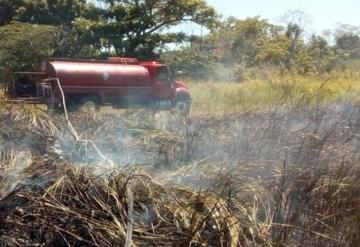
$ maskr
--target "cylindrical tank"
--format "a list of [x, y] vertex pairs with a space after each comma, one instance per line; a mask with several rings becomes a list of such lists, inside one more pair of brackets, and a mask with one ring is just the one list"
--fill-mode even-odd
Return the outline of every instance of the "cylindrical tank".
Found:
[[111, 61], [89, 60], [72, 60], [62, 59], [58, 60], [50, 60], [42, 63], [40, 70], [47, 73], [48, 76], [54, 78], [59, 78], [63, 87], [92, 87], [103, 88], [110, 87], [108, 88], [117, 87], [149, 87], [150, 79], [149, 71], [144, 66], [135, 64], [127, 64]]

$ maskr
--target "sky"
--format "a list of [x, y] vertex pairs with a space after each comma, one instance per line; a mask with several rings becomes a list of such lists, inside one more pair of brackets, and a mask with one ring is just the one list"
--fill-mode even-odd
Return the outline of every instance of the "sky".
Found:
[[260, 16], [273, 22], [277, 23], [280, 16], [281, 16], [289, 10], [301, 10], [306, 12], [311, 17], [312, 21], [308, 27], [319, 33], [326, 29], [333, 29], [336, 27], [337, 23], [348, 24], [355, 26], [360, 26], [360, 0], [249, 0], [207, 0], [208, 3], [216, 8], [220, 14], [225, 17], [232, 16], [242, 19], [247, 17]]
[[[249, 17], [259, 16], [273, 23], [280, 23], [280, 17], [284, 15], [289, 10], [301, 10], [307, 13], [311, 17], [311, 21], [307, 26], [308, 32], [321, 34], [323, 30], [332, 30], [336, 28], [338, 23], [347, 24], [354, 26], [360, 26], [360, 0], [205, 0], [211, 5], [225, 18], [231, 16], [241, 19]], [[198, 33], [199, 32], [198, 27], [190, 25], [185, 26], [186, 31]]]

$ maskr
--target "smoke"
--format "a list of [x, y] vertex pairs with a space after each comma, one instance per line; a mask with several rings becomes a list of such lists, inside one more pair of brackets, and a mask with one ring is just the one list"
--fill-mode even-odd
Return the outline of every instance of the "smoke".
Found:
[[242, 184], [250, 184], [255, 180], [269, 181], [274, 179], [274, 172], [285, 165], [301, 170], [321, 171], [333, 166], [351, 164], [359, 159], [360, 138], [358, 134], [360, 130], [360, 111], [359, 107], [344, 103], [336, 103], [326, 106], [310, 106], [293, 109], [282, 107], [275, 108], [262, 112], [243, 114], [237, 114], [214, 117], [193, 117], [186, 122], [177, 122], [178, 134], [182, 136], [184, 143], [182, 162], [182, 168], [178, 171], [165, 171], [160, 175], [165, 181], [198, 188], [207, 188], [213, 190], [221, 187], [212, 187], [222, 181], [242, 181]]
[[[358, 160], [360, 143], [357, 134], [360, 130], [359, 108], [348, 104], [333, 104], [326, 106], [311, 106], [294, 109], [281, 107], [262, 112], [211, 117], [200, 117], [194, 116], [185, 118], [166, 112], [133, 111], [122, 115], [113, 113], [85, 114], [73, 113], [68, 116], [82, 140], [92, 140], [105, 156], [114, 161], [117, 166], [122, 167], [135, 165], [153, 171], [167, 181], [200, 187], [210, 187], [217, 174], [238, 169], [239, 164], [247, 165], [252, 164], [278, 164], [285, 163], [299, 166], [314, 165], [322, 166], [334, 163], [346, 156]], [[23, 128], [28, 125], [23, 122], [22, 126], [7, 137], [4, 133], [0, 140], [2, 158], [0, 168], [2, 172], [0, 179], [11, 187], [25, 179], [20, 173], [27, 166], [31, 164], [32, 157], [47, 155], [55, 160], [67, 162], [79, 166], [99, 166], [110, 169], [107, 163], [101, 164], [103, 159], [90, 143], [80, 142], [72, 135], [62, 115], [57, 115], [50, 119], [56, 127], [58, 131], [49, 131], [40, 125], [35, 129]], [[248, 177], [269, 177], [269, 171], [254, 168], [243, 173]], [[188, 172], [178, 173], [179, 167], [184, 167]]]
[[[336, 103], [328, 105], [310, 105], [291, 108], [281, 106], [259, 112], [213, 116], [201, 116], [180, 117], [167, 112], [132, 111], [125, 114], [105, 113], [94, 114], [74, 113], [68, 115], [81, 140], [92, 140], [103, 154], [113, 161], [121, 168], [135, 165], [146, 169], [155, 179], [156, 183], [173, 184], [181, 188], [187, 187], [216, 194], [227, 208], [236, 208], [249, 212], [252, 230], [262, 225], [257, 231], [265, 231], [268, 238], [277, 241], [277, 235], [287, 233], [294, 242], [301, 238], [313, 240], [313, 236], [278, 226], [290, 225], [303, 229], [304, 225], [325, 236], [334, 236], [321, 228], [326, 224], [335, 229], [334, 239], [349, 231], [338, 226], [345, 222], [350, 222], [357, 227], [355, 220], [349, 218], [356, 214], [348, 213], [355, 201], [357, 176], [352, 176], [350, 168], [358, 167], [360, 156], [360, 107], [345, 103]], [[63, 177], [67, 166], [81, 166], [89, 170], [96, 178], [105, 175], [111, 176], [113, 169], [105, 164], [99, 164], [103, 159], [90, 143], [79, 141], [67, 127], [67, 122], [61, 114], [48, 118], [22, 118], [19, 125], [19, 117], [0, 112], [0, 119], [7, 119], [7, 125], [0, 123], [0, 146], [1, 150], [0, 171], [0, 200], [15, 191], [31, 190], [35, 192], [50, 185], [54, 177]], [[153, 205], [144, 203], [147, 209], [134, 216], [134, 220], [150, 223], [153, 221]], [[180, 191], [192, 201], [196, 197], [195, 193], [188, 195], [189, 190], [184, 189]], [[18, 202], [9, 201], [2, 208], [16, 208]], [[146, 188], [135, 193], [149, 193], [146, 180], [141, 182]], [[329, 221], [318, 221], [318, 215], [329, 217]], [[341, 195], [344, 191], [350, 193], [345, 201]], [[345, 220], [333, 221], [335, 215], [339, 215]], [[208, 193], [198, 193], [197, 195], [206, 197]], [[159, 193], [160, 198], [164, 197], [162, 189]], [[175, 193], [171, 192], [172, 196], [166, 199], [172, 200]], [[87, 181], [83, 186], [88, 189]], [[335, 211], [327, 210], [335, 207]]]

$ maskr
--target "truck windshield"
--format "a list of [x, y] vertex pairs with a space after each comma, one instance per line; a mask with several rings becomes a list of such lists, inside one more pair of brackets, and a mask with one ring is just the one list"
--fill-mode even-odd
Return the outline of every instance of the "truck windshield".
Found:
[[172, 82], [174, 79], [170, 70], [168, 67], [159, 67], [158, 70], [157, 76], [157, 80], [162, 81]]

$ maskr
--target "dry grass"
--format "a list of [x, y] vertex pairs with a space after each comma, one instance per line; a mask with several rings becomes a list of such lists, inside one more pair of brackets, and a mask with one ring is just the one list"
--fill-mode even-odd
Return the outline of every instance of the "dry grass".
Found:
[[[144, 171], [136, 169], [113, 171], [108, 175], [97, 176], [82, 169], [76, 169], [65, 164], [57, 165], [49, 161], [45, 162], [38, 160], [25, 170], [31, 177], [32, 184], [20, 185], [0, 201], [0, 221], [1, 225], [0, 234], [0, 240], [3, 245], [14, 245], [81, 246], [124, 246], [130, 221], [132, 229], [132, 241], [135, 246], [229, 246], [249, 245], [254, 242], [255, 237], [260, 244], [261, 236], [254, 236], [247, 229], [247, 235], [243, 232], [250, 224], [246, 221], [240, 221], [237, 214], [232, 213], [225, 200], [210, 193], [204, 193], [193, 190], [165, 186], [157, 182]], [[39, 172], [45, 169], [47, 174]]]
[[318, 103], [319, 99], [323, 102], [330, 103], [341, 101], [348, 101], [357, 102], [360, 94], [360, 76], [354, 69], [340, 73], [334, 72], [328, 75], [303, 77], [298, 75], [281, 75], [273, 71], [262, 71], [261, 74], [247, 80], [241, 83], [237, 82], [191, 82], [190, 87], [193, 97], [192, 113], [195, 115], [201, 115], [205, 116], [210, 114], [217, 115], [227, 113], [232, 114], [242, 112], [250, 112], [262, 110], [283, 104], [292, 107], [296, 104], [301, 103], [305, 105]]
[[[179, 119], [163, 113], [157, 114], [141, 111], [130, 111], [121, 115], [116, 113], [84, 114], [70, 113], [70, 119], [81, 138], [94, 141], [103, 153], [121, 166], [112, 168], [105, 167], [87, 142], [79, 142], [72, 136], [63, 115], [49, 116], [40, 109], [27, 106], [3, 106], [0, 110], [0, 186], [0, 246], [124, 246], [131, 239], [134, 246], [358, 246], [360, 228], [360, 108], [351, 100], [343, 99], [353, 92], [356, 96], [357, 84], [340, 84], [334, 79], [306, 84], [288, 84], [274, 82], [270, 84], [226, 84], [196, 85], [195, 95], [199, 94], [199, 102], [194, 101], [194, 111], [189, 118]], [[234, 103], [234, 110], [223, 111], [230, 103]], [[245, 93], [236, 104], [237, 92]], [[208, 97], [206, 91], [211, 89], [214, 95]], [[209, 108], [210, 101], [216, 104], [215, 108]], [[206, 108], [203, 115], [195, 113]]]

